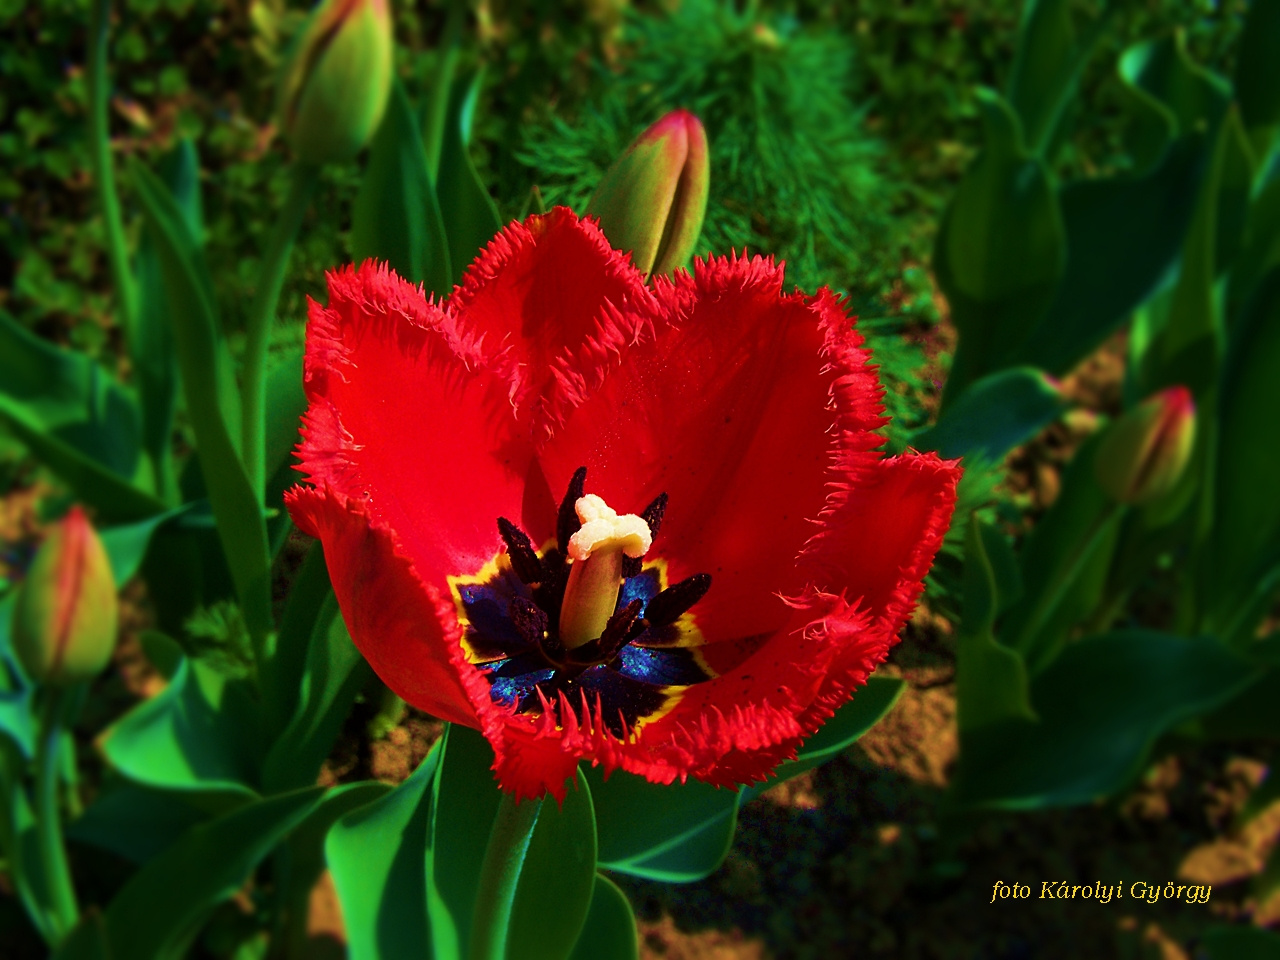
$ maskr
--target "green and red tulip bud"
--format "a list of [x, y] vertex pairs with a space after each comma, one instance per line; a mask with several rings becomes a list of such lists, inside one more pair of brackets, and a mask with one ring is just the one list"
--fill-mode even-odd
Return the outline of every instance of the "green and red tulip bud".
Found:
[[343, 162], [351, 159], [370, 141], [381, 120], [391, 88], [393, 61], [392, 25], [388, 0], [325, 0], [311, 13], [285, 67], [279, 93], [280, 126], [299, 158], [307, 163]]
[[1181, 386], [1174, 386], [1153, 395], [1115, 421], [1101, 441], [1095, 461], [1096, 476], [1105, 493], [1121, 503], [1144, 504], [1156, 500], [1174, 488], [1185, 469], [1193, 448], [1195, 433], [1195, 407], [1190, 390]]
[[13, 639], [16, 652], [27, 674], [35, 681], [59, 687], [90, 679], [100, 673], [109, 661], [117, 638], [118, 604], [114, 575], [103, 545], [78, 505], [53, 527], [41, 545], [16, 598], [13, 614]]
[[705, 131], [699, 119], [686, 110], [676, 110], [664, 116], [638, 136], [606, 173], [589, 201], [586, 214], [599, 218], [600, 228], [615, 248], [631, 253], [633, 262], [644, 274], [667, 274], [688, 262], [700, 233], [706, 209], [709, 185], [708, 149]]

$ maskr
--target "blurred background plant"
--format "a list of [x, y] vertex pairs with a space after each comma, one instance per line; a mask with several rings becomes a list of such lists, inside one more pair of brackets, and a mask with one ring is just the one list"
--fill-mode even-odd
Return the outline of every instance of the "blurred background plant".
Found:
[[[306, 296], [322, 297], [325, 269], [373, 254], [442, 295], [500, 223], [561, 202], [582, 212], [608, 166], [661, 114], [684, 107], [703, 119], [710, 148], [710, 195], [697, 252], [748, 248], [787, 260], [787, 282], [849, 296], [887, 387], [887, 443], [966, 457], [960, 505], [919, 614], [889, 666], [763, 790], [666, 789], [588, 774], [594, 803], [542, 819], [544, 833], [592, 822], [599, 857], [573, 866], [586, 925], [577, 956], [635, 955], [633, 902], [651, 955], [724, 945], [675, 932], [670, 922], [747, 930], [743, 955], [805, 956], [864, 944], [875, 953], [946, 956], [951, 938], [981, 939], [992, 955], [1269, 956], [1280, 911], [1275, 762], [1280, 525], [1267, 479], [1274, 422], [1280, 196], [1280, 5], [1273, 0], [928, 2], [434, 3], [393, 7], [395, 76], [382, 120], [361, 160], [303, 169], [277, 131], [277, 77], [308, 14], [279, 0], [230, 5], [209, 0], [0, 0], [0, 421], [5, 552], [0, 558], [1, 937], [23, 957], [62, 941], [61, 956], [88, 956], [105, 937], [115, 956], [315, 956], [316, 881], [329, 863], [352, 957], [450, 956], [446, 930], [464, 929], [474, 878], [457, 865], [482, 858], [495, 802], [480, 738], [408, 711], [366, 671], [345, 635], [320, 557], [278, 511], [300, 407], [300, 352]], [[81, 521], [88, 504], [119, 588], [125, 640], [106, 676], [57, 697], [24, 674], [5, 635], [43, 534]], [[1215, 882], [1213, 913], [1163, 906], [1103, 920], [1036, 903], [1014, 920], [974, 920], [994, 880], [1129, 880], [1144, 870], [1148, 881]], [[115, 243], [92, 162], [95, 89], [107, 105], [101, 140], [117, 179], [123, 244]], [[62, 807], [75, 879], [61, 883], [48, 811]], [[396, 872], [412, 843], [437, 851], [435, 872]], [[93, 85], [94, 23], [106, 29], [106, 87]], [[386, 910], [407, 918], [395, 946], [376, 931]], [[535, 861], [524, 888], [566, 881]], [[461, 830], [448, 803], [471, 804], [479, 828]], [[544, 930], [547, 942], [574, 944], [577, 929]], [[111, 250], [124, 250], [133, 279], [122, 283]], [[1213, 868], [1212, 847], [1244, 868]], [[241, 413], [260, 388], [261, 415]], [[127, 286], [143, 292], [130, 320]]]

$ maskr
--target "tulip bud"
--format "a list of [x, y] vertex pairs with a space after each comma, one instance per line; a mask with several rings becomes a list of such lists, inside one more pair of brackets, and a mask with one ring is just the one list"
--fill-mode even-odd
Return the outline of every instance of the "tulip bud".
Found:
[[62, 687], [95, 676], [107, 665], [117, 636], [118, 604], [114, 578], [104, 546], [78, 505], [51, 529], [38, 551], [17, 596], [13, 612], [13, 646], [27, 674], [35, 681]]
[[322, 0], [308, 19], [291, 54], [282, 77], [279, 96], [280, 125], [299, 158], [308, 163], [343, 162], [351, 159], [370, 141], [381, 120], [390, 91], [393, 65], [392, 24], [387, 0]]
[[1095, 460], [1095, 470], [1098, 481], [1108, 495], [1121, 503], [1144, 504], [1156, 500], [1174, 487], [1185, 469], [1193, 447], [1195, 431], [1195, 410], [1190, 390], [1181, 386], [1175, 386], [1154, 394], [1112, 424], [1100, 443]]
[[589, 201], [586, 214], [599, 217], [600, 227], [614, 248], [631, 252], [634, 264], [644, 273], [666, 274], [685, 264], [692, 253], [704, 220], [709, 188], [708, 150], [705, 130], [697, 117], [683, 109], [665, 115], [637, 137], [606, 173]]

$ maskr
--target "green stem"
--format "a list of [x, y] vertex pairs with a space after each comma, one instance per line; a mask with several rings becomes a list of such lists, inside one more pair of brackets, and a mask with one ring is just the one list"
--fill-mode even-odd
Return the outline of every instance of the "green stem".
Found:
[[51, 687], [46, 689], [36, 754], [36, 773], [35, 811], [38, 848], [46, 884], [53, 938], [50, 945], [55, 947], [75, 926], [80, 916], [68, 864], [61, 829], [61, 814], [58, 801], [64, 711], [67, 700], [64, 691]]
[[87, 75], [90, 158], [106, 230], [108, 258], [120, 307], [120, 321], [130, 348], [136, 345], [137, 292], [129, 265], [127, 246], [111, 158], [108, 124], [109, 91], [106, 74], [107, 48], [110, 0], [90, 0], [89, 41]]
[[469, 954], [470, 960], [504, 960], [506, 955], [507, 935], [516, 889], [541, 805], [541, 799], [516, 803], [510, 794], [504, 793], [491, 831], [480, 878], [473, 920]]
[[293, 178], [284, 208], [279, 214], [259, 276], [247, 323], [247, 338], [243, 362], [242, 431], [242, 453], [252, 488], [261, 499], [265, 486], [265, 367], [271, 328], [293, 245], [318, 177], [319, 167], [310, 164], [296, 163], [292, 172]]
[[1092, 556], [1112, 522], [1119, 514], [1120, 504], [1110, 501], [1097, 516], [1084, 535], [1078, 539], [1060, 575], [1053, 578], [1047, 590], [1041, 593], [1014, 647], [1024, 651], [1025, 659], [1032, 673], [1037, 672], [1052, 651], [1044, 650], [1040, 639], [1043, 630], [1057, 613], [1063, 601], [1079, 579], [1085, 565]]

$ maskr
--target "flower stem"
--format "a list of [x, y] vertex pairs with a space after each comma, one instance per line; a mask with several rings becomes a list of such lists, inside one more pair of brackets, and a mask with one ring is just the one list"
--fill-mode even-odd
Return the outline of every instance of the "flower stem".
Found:
[[129, 347], [135, 346], [137, 308], [137, 292], [129, 265], [127, 247], [111, 158], [108, 125], [109, 92], [106, 74], [107, 48], [110, 0], [89, 0], [89, 40], [87, 70], [89, 140], [91, 163], [105, 225], [108, 257], [114, 285], [119, 299], [120, 319]]
[[46, 696], [42, 711], [36, 754], [36, 776], [35, 809], [38, 849], [45, 879], [50, 911], [51, 946], [56, 946], [75, 926], [80, 916], [62, 837], [58, 792], [60, 777], [63, 726], [68, 698], [65, 691], [50, 686], [44, 691]]
[[508, 928], [518, 882], [542, 802], [541, 798], [517, 803], [510, 794], [504, 793], [491, 831], [481, 872], [473, 920], [469, 953], [470, 960], [505, 960]]
[[260, 273], [248, 317], [246, 346], [243, 360], [242, 437], [242, 453], [252, 488], [260, 498], [265, 486], [265, 366], [271, 328], [293, 245], [318, 177], [319, 167], [297, 162], [292, 171], [292, 180], [284, 208], [278, 216]]

